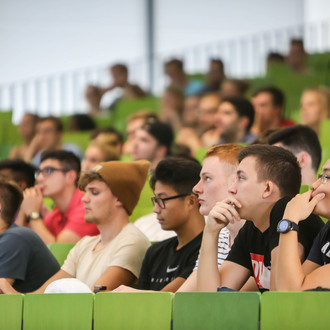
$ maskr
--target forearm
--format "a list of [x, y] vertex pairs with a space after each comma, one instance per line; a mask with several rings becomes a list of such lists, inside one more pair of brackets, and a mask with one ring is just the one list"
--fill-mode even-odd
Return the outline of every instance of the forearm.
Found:
[[298, 247], [297, 232], [295, 231], [291, 231], [284, 234], [280, 234], [279, 247], [279, 251], [277, 264], [276, 271], [276, 289], [279, 291], [297, 291], [301, 290], [305, 277], [301, 263]]
[[197, 291], [202, 291], [206, 292], [211, 291], [216, 291], [218, 286], [220, 286], [220, 277], [217, 263], [218, 243], [218, 232], [210, 232], [204, 231], [203, 239], [201, 245], [199, 261], [197, 273]]
[[14, 280], [10, 281], [10, 279], [4, 278], [0, 278], [0, 293], [7, 294], [20, 294], [20, 292], [16, 291], [12, 286], [12, 285], [14, 282]]
[[192, 292], [197, 291], [197, 270], [194, 270], [186, 280], [180, 287], [177, 291], [178, 292]]

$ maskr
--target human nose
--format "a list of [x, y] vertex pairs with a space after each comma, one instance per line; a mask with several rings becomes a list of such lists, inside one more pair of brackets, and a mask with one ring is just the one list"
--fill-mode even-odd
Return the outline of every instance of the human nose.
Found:
[[192, 191], [196, 194], [198, 195], [202, 193], [201, 184], [201, 180], [199, 180], [199, 182], [193, 187]]
[[228, 189], [228, 192], [235, 195], [237, 192], [237, 181], [238, 181], [236, 177], [230, 185]]
[[89, 197], [87, 191], [82, 198], [83, 199], [81, 199], [83, 203], [87, 203], [89, 201]]
[[154, 213], [159, 214], [161, 212], [161, 208], [159, 207], [158, 203], [155, 202], [154, 204], [153, 211]]

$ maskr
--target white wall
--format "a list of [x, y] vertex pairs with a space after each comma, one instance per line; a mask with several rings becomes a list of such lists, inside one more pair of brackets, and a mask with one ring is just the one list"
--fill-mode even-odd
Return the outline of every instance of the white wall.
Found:
[[330, 23], [330, 1], [328, 0], [304, 0], [304, 21], [310, 23], [325, 20], [329, 23]]
[[144, 9], [141, 0], [118, 1], [114, 0], [57, 0], [53, 1], [45, 0], [0, 0], [0, 43], [1, 47], [0, 58], [1, 67], [0, 82], [7, 82], [15, 80], [84, 67], [110, 63], [119, 59], [131, 60], [143, 55], [145, 51], [144, 34]]
[[193, 45], [197, 45], [205, 43], [274, 29], [282, 27], [294, 26], [303, 22], [302, 8], [303, 0], [267, 0], [215, 0], [156, 0], [157, 20], [156, 28], [158, 40], [157, 41], [157, 48], [160, 52]]
[[[6, 82], [79, 68], [107, 64], [121, 59], [126, 60], [137, 59], [145, 54], [145, 31], [144, 12], [145, 0], [58, 0], [54, 1], [36, 0], [0, 0], [0, 41], [1, 47], [0, 58], [1, 68], [0, 83]], [[173, 50], [191, 45], [197, 45], [209, 42], [270, 29], [302, 23], [302, 0], [229, 0], [155, 0], [156, 34], [156, 51], [161, 52]]]

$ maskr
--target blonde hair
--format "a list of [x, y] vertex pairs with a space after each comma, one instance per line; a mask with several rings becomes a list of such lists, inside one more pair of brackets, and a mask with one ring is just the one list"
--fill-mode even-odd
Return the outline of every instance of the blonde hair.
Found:
[[312, 92], [317, 93], [320, 98], [320, 100], [323, 112], [325, 114], [325, 118], [330, 118], [330, 88], [326, 86], [319, 86], [310, 88], [304, 90], [303, 94], [307, 93], [308, 92]]
[[89, 147], [95, 147], [99, 148], [103, 155], [103, 162], [109, 161], [120, 160], [120, 155], [117, 149], [113, 146], [108, 144], [97, 142], [92, 141], [88, 146]]

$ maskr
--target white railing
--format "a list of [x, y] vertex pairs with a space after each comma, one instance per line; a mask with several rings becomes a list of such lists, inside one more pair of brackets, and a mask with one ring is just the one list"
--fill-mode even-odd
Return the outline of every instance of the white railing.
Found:
[[[165, 78], [163, 72], [163, 63], [170, 58], [178, 57], [184, 60], [186, 72], [191, 73], [206, 72], [210, 57], [220, 57], [224, 62], [227, 76], [236, 78], [261, 76], [265, 73], [266, 65], [266, 56], [271, 51], [287, 54], [290, 38], [303, 38], [306, 50], [311, 53], [328, 51], [330, 47], [330, 20], [320, 22], [299, 26], [284, 28], [241, 37], [172, 51], [154, 55], [154, 84], [151, 88], [152, 93], [160, 96], [165, 84]], [[0, 110], [14, 109], [14, 123], [18, 122], [24, 112], [28, 110], [43, 115], [53, 115], [72, 114], [76, 112], [83, 112], [86, 107], [84, 100], [84, 90], [87, 84], [106, 85], [108, 80], [107, 64], [96, 67], [79, 69], [27, 80], [15, 82], [0, 86]], [[148, 65], [146, 57], [127, 64], [130, 71], [130, 80], [148, 89]]]

